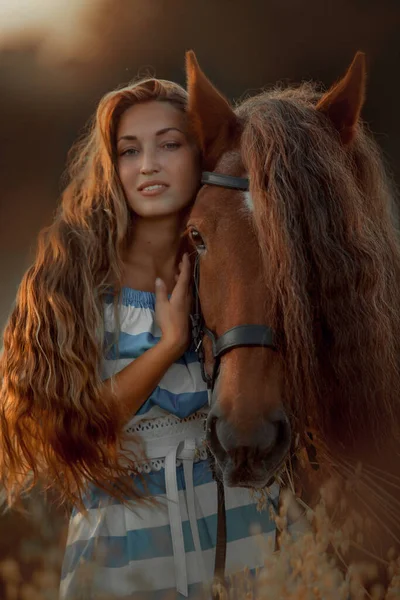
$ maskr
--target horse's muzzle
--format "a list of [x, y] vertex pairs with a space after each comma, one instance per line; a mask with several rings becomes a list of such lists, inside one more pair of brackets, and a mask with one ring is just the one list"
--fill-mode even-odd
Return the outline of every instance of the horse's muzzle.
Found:
[[210, 412], [207, 421], [207, 442], [227, 485], [234, 487], [255, 487], [260, 488], [270, 484], [286, 459], [291, 446], [291, 427], [283, 408], [279, 408], [270, 413], [267, 418], [262, 418], [253, 426], [248, 428], [236, 427], [225, 417], [221, 415], [216, 402]]

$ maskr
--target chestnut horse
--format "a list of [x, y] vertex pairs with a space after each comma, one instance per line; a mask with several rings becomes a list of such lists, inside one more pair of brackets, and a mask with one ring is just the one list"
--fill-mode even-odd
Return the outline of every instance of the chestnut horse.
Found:
[[[308, 499], [334, 474], [349, 508], [358, 510], [372, 522], [367, 548], [383, 555], [400, 541], [400, 249], [393, 193], [377, 147], [359, 120], [364, 99], [366, 72], [364, 55], [358, 52], [346, 75], [325, 94], [308, 82], [297, 87], [273, 89], [248, 99], [233, 109], [202, 72], [192, 51], [187, 54], [190, 123], [203, 151], [206, 184], [200, 189], [186, 228], [196, 253], [199, 271], [199, 296], [205, 324], [216, 340], [238, 325], [262, 325], [274, 332], [274, 347], [232, 347], [222, 354], [211, 397], [211, 408], [208, 420], [208, 442], [225, 483], [231, 486], [262, 487], [270, 482], [294, 451], [316, 455], [315, 469], [294, 464], [301, 483], [308, 489]], [[249, 192], [226, 188], [223, 181], [212, 182], [209, 172], [249, 181]], [[209, 335], [204, 336], [205, 372], [211, 375], [215, 363]]]

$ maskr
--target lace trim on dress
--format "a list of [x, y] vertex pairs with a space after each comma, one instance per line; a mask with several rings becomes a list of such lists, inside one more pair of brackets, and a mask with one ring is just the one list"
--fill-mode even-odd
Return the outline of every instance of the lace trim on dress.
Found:
[[137, 422], [131, 421], [127, 426], [125, 430], [127, 433], [138, 434], [144, 437], [154, 437], [154, 435], [161, 437], [172, 434], [174, 434], [178, 431], [183, 431], [185, 428], [185, 424], [201, 420], [206, 420], [208, 411], [200, 410], [187, 417], [181, 419], [171, 414], [165, 416], [148, 419], [142, 419]]
[[[159, 438], [165, 438], [176, 435], [178, 433], [184, 436], [186, 430], [190, 438], [193, 431], [193, 423], [197, 421], [203, 421], [205, 430], [205, 423], [207, 415], [207, 411], [201, 410], [185, 418], [181, 419], [172, 415], [150, 419], [142, 419], [136, 423], [132, 422], [125, 429], [126, 432], [134, 435], [138, 435], [144, 440], [153, 440]], [[149, 473], [152, 471], [159, 471], [165, 467], [165, 458], [156, 458], [145, 461], [141, 461], [137, 465], [138, 472], [143, 473]], [[194, 462], [205, 461], [208, 457], [204, 439], [204, 446], [196, 448]], [[176, 459], [176, 467], [182, 465], [182, 460]]]
[[[137, 471], [140, 473], [148, 473], [161, 470], [165, 468], [165, 461], [164, 457], [159, 459], [153, 459], [141, 462], [136, 465]], [[208, 459], [207, 450], [205, 446], [204, 448], [196, 449], [195, 457], [193, 462], [196, 463], [207, 460]], [[176, 467], [182, 466], [182, 460], [178, 459], [176, 461]]]

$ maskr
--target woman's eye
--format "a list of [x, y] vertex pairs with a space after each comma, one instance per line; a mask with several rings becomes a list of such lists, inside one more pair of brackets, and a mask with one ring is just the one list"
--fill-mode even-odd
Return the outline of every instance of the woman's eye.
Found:
[[181, 144], [177, 142], [167, 142], [162, 146], [168, 150], [174, 150], [182, 146], [181, 145]]
[[135, 148], [130, 148], [123, 150], [120, 155], [123, 156], [134, 156], [138, 154], [139, 150]]
[[203, 239], [201, 235], [196, 229], [192, 228], [189, 231], [189, 237], [191, 241], [198, 251], [206, 250], [205, 249], [205, 244]]

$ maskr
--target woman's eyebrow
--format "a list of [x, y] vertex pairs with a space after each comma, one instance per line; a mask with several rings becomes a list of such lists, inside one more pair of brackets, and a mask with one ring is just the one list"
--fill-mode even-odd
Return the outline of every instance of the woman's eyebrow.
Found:
[[[167, 127], [157, 131], [155, 134], [157, 136], [163, 135], [163, 134], [173, 130], [177, 131], [185, 135], [185, 132], [175, 127]], [[131, 135], [124, 135], [119, 138], [118, 141], [119, 142], [122, 140], [136, 141], [138, 139], [137, 136]]]

